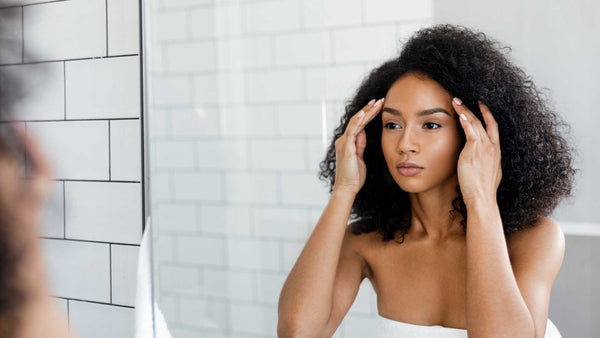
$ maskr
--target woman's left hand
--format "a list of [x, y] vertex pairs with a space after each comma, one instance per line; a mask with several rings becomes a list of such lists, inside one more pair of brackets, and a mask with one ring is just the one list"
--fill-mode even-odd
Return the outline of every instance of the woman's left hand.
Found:
[[[465, 204], [479, 199], [490, 200], [496, 202], [496, 192], [502, 177], [501, 162], [501, 151], [499, 139], [498, 125], [491, 112], [487, 106], [480, 101], [478, 101], [486, 126], [485, 129], [480, 120], [459, 100], [455, 97], [453, 104], [455, 110], [459, 116], [460, 123], [466, 135], [466, 143], [459, 157], [457, 168], [457, 174], [460, 188]], [[462, 113], [466, 119], [460, 117]]]

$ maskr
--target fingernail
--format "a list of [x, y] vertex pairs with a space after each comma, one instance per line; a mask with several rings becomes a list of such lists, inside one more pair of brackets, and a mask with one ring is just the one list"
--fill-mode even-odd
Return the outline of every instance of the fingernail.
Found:
[[373, 100], [369, 101], [368, 105], [372, 105], [375, 101], [375, 99], [371, 99]]
[[454, 97], [453, 101], [457, 104], [460, 105], [462, 105], [462, 101], [457, 97]]
[[382, 99], [377, 100], [374, 105], [374, 106], [378, 106], [383, 102], [384, 98], [380, 98]]
[[460, 114], [460, 118], [464, 120], [467, 120], [467, 118], [464, 114]]

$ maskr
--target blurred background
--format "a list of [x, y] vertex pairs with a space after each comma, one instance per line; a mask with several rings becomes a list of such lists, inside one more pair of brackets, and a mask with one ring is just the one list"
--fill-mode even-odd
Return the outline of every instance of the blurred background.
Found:
[[[444, 22], [467, 25], [511, 47], [510, 58], [548, 92], [552, 104], [572, 128], [572, 143], [578, 149], [576, 168], [581, 169], [572, 200], [565, 200], [552, 216], [566, 233], [565, 260], [553, 288], [549, 316], [565, 337], [599, 337], [600, 331], [600, 225], [600, 206], [595, 195], [600, 189], [600, 157], [594, 145], [600, 142], [595, 126], [600, 123], [591, 99], [599, 92], [600, 26], [595, 17], [600, 5], [589, 1], [510, 1], [258, 0], [0, 0], [0, 70], [23, 80], [28, 96], [15, 109], [16, 118], [0, 122], [23, 124], [40, 139], [55, 167], [54, 192], [41, 233], [52, 281], [53, 297], [82, 337], [133, 337], [134, 327], [136, 264], [145, 219], [151, 219], [154, 297], [174, 337], [276, 337], [278, 293], [330, 197], [325, 184], [317, 179], [318, 164], [345, 107], [363, 77], [381, 62], [397, 54], [408, 37], [422, 27]], [[369, 337], [377, 311], [376, 295], [366, 278], [352, 307], [333, 337]]]

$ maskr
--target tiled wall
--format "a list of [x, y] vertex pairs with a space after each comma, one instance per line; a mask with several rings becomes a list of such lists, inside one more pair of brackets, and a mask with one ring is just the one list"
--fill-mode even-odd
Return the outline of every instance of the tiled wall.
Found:
[[83, 337], [132, 337], [134, 329], [134, 310], [137, 255], [143, 227], [142, 202], [141, 99], [139, 17], [139, 0], [70, 0], [66, 1], [14, 0], [0, 0], [0, 13], [4, 18], [8, 13], [12, 19], [2, 21], [2, 33], [10, 32], [10, 40], [3, 39], [0, 55], [0, 72], [8, 72], [23, 80], [27, 93], [26, 99], [15, 107], [16, 120], [1, 122], [24, 124], [28, 132], [38, 138], [54, 168], [53, 192], [41, 233], [52, 285], [52, 293], [72, 327]]
[[[352, 96], [360, 81], [373, 66], [394, 55], [411, 32], [430, 23], [432, 14], [431, 1], [302, 0], [201, 1], [169, 0], [151, 0], [152, 43], [150, 47], [152, 92], [149, 118], [151, 199], [152, 222], [157, 248], [153, 255], [157, 262], [155, 284], [161, 309], [165, 314], [174, 337], [234, 336], [239, 337], [276, 337], [277, 305], [282, 285], [322, 212], [328, 198], [327, 188], [317, 179], [318, 164], [343, 111], [344, 101]], [[376, 312], [375, 293], [365, 279], [354, 304], [334, 337], [367, 337]]]

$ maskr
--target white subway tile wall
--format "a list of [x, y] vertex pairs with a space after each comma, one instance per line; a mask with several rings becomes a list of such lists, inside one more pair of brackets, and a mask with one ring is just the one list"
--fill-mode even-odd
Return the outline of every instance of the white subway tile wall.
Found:
[[[159, 273], [155, 279], [158, 301], [175, 337], [215, 336], [258, 337], [276, 337], [278, 298], [284, 282], [315, 226], [328, 199], [327, 186], [317, 178], [318, 165], [344, 110], [344, 105], [370, 70], [399, 51], [405, 38], [415, 31], [433, 22], [432, 0], [419, 3], [380, 1], [375, 5], [366, 0], [223, 0], [219, 1], [161, 0], [151, 6], [152, 44], [150, 143], [151, 210], [157, 227], [155, 256]], [[365, 280], [348, 314], [333, 337], [368, 337], [376, 312], [376, 296], [370, 284]]]
[[131, 224], [142, 224], [142, 214], [141, 187], [139, 183], [118, 182], [92, 182], [66, 181], [65, 186], [65, 220], [66, 238], [85, 240], [91, 240], [115, 243], [139, 244], [141, 239], [141, 227], [136, 227]]
[[115, 57], [100, 59], [89, 59], [65, 62], [66, 92], [66, 119], [139, 118], [141, 109], [140, 100], [140, 68], [138, 56], [127, 56], [125, 57]]
[[106, 0], [73, 0], [71, 1], [61, 1], [23, 7], [24, 50], [26, 62], [98, 57], [107, 55], [106, 23]]
[[[21, 80], [25, 98], [20, 100], [14, 107], [13, 113], [18, 119], [27, 120], [60, 120], [65, 118], [65, 97], [64, 62], [44, 62], [46, 63], [24, 64], [20, 64], [8, 66], [0, 66], [0, 72]], [[9, 116], [1, 116], [4, 121]]]
[[134, 314], [137, 260], [143, 225], [142, 123], [140, 61], [139, 0], [77, 0], [55, 1], [31, 0], [0, 0], [0, 24], [3, 34], [8, 34], [0, 43], [0, 72], [22, 80], [26, 96], [14, 106], [13, 116], [1, 116], [0, 127], [5, 128], [14, 119], [25, 125], [28, 132], [36, 137], [53, 166], [52, 190], [45, 212], [40, 234], [49, 272], [53, 299], [74, 331], [82, 338], [108, 337], [129, 338], [134, 335]]
[[115, 337], [134, 337], [134, 309], [127, 307], [94, 303], [73, 300], [69, 302], [69, 316], [72, 321], [71, 325], [78, 329], [78, 334], [82, 337], [98, 338]]
[[109, 180], [109, 132], [107, 120], [77, 121], [58, 121], [30, 122], [26, 124], [28, 132], [38, 139], [42, 148], [49, 158], [54, 170], [54, 179], [100, 180]]
[[110, 256], [109, 243], [97, 243], [55, 239], [41, 239], [49, 269], [53, 294], [60, 297], [109, 303], [111, 298], [110, 271]]
[[121, 305], [134, 306], [136, 293], [136, 283], [137, 261], [139, 250], [139, 246], [135, 245], [125, 245], [111, 244], [111, 277], [112, 303]]
[[139, 17], [140, 1], [122, 0], [107, 0], [107, 28], [108, 56], [115, 56], [133, 54], [139, 54], [140, 46], [139, 42], [140, 36], [138, 16]]
[[48, 205], [45, 210], [44, 221], [40, 230], [40, 235], [49, 238], [64, 238], [65, 234], [64, 219], [64, 181], [53, 181], [51, 184], [51, 193], [48, 201]]
[[110, 139], [110, 176], [112, 180], [127, 181], [141, 181], [141, 156], [142, 152], [141, 147], [141, 126], [138, 119], [127, 119], [125, 120], [115, 120], [109, 121]]

